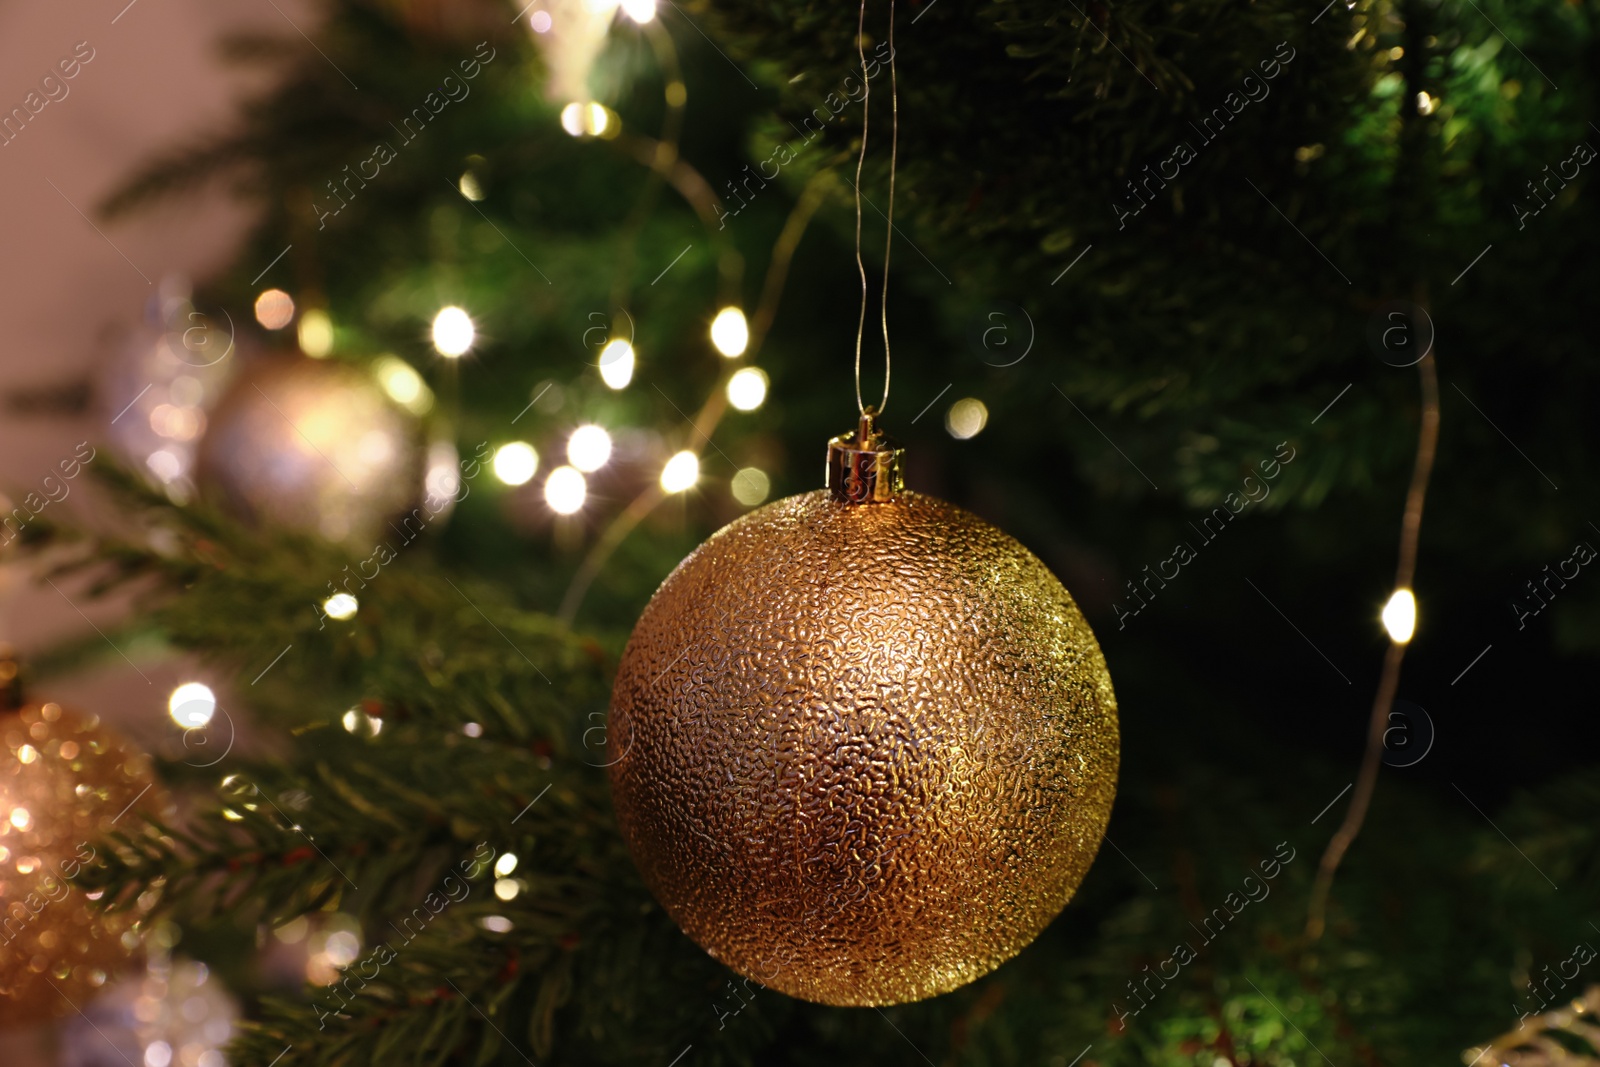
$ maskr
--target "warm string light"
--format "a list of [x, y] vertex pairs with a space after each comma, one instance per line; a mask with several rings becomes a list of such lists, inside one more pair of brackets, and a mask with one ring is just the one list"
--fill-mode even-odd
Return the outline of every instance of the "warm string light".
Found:
[[602, 379], [607, 386], [614, 390], [623, 390], [631, 381], [635, 366], [635, 353], [631, 344], [625, 340], [617, 339], [611, 341], [602, 351], [599, 362], [599, 368]]
[[217, 701], [212, 689], [201, 682], [187, 682], [175, 688], [169, 697], [168, 706], [169, 715], [176, 724], [187, 729], [204, 727], [214, 715]]
[[493, 455], [492, 465], [495, 476], [503, 483], [510, 486], [521, 486], [530, 481], [537, 472], [539, 461], [536, 451], [530, 444], [520, 441], [515, 441], [500, 446]]
[[746, 318], [741, 308], [729, 306], [719, 310], [710, 327], [710, 337], [714, 346], [722, 356], [729, 358], [736, 358], [744, 354], [748, 346], [750, 334]]
[[726, 389], [726, 395], [731, 405], [738, 410], [747, 412], [757, 410], [764, 402], [768, 391], [769, 381], [768, 376], [760, 368], [746, 367], [738, 371], [730, 377]]
[[590, 473], [598, 470], [608, 462], [613, 448], [610, 435], [604, 428], [592, 423], [578, 427], [569, 437], [567, 451], [569, 463], [580, 472]]
[[660, 477], [661, 489], [670, 494], [681, 493], [693, 487], [699, 481], [699, 459], [693, 452], [685, 450], [679, 452], [669, 459], [664, 467]]
[[1414, 635], [1417, 618], [1417, 606], [1413, 592], [1406, 588], [1400, 588], [1393, 593], [1382, 610], [1381, 620], [1392, 641], [1402, 645], [1408, 643]]
[[551, 471], [545, 482], [544, 494], [547, 505], [558, 515], [573, 515], [582, 509], [587, 495], [587, 483], [584, 474], [572, 466], [560, 466]]
[[470, 350], [475, 340], [476, 330], [472, 320], [465, 310], [456, 306], [448, 306], [441, 309], [433, 319], [431, 331], [433, 345], [439, 354], [448, 358], [458, 358]]

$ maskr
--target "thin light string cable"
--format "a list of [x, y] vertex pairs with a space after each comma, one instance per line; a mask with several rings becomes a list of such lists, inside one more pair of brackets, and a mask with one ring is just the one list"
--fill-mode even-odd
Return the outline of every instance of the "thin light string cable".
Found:
[[867, 148], [870, 113], [870, 80], [865, 73], [864, 32], [866, 0], [861, 0], [858, 18], [857, 44], [864, 88], [863, 101], [863, 124], [854, 185], [855, 227], [855, 256], [861, 281], [862, 293], [855, 347], [854, 378], [858, 412], [864, 415], [866, 410], [861, 391], [861, 354], [868, 294], [868, 285], [861, 248], [862, 222], [862, 196], [860, 187]]
[[881, 304], [881, 318], [885, 352], [885, 377], [883, 395], [877, 412], [881, 415], [885, 411], [889, 394], [891, 368], [889, 330], [887, 315], [890, 261], [894, 231], [895, 194], [897, 162], [898, 120], [898, 98], [894, 35], [895, 25], [894, 0], [890, 0], [890, 17], [888, 39], [890, 50], [889, 65], [891, 76], [891, 151], [887, 223]]

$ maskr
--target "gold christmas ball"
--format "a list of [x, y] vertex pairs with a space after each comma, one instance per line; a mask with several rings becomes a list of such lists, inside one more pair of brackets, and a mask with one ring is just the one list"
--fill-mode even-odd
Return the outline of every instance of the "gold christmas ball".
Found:
[[1106, 827], [1115, 791], [1120, 741], [1111, 679], [1094, 636], [1066, 589], [1034, 555], [1007, 535], [960, 508], [913, 492], [881, 493], [882, 503], [843, 503], [822, 490], [776, 502], [731, 523], [685, 559], [656, 592], [631, 636], [615, 681], [608, 738], [622, 753], [609, 770], [622, 833], [650, 889], [688, 936], [737, 972], [797, 998], [843, 1006], [889, 1005], [931, 997], [977, 979], [1017, 954], [1061, 911], [1085, 875]]
[[0, 918], [0, 1026], [31, 1024], [80, 1008], [131, 955], [137, 944], [140, 909], [102, 913], [78, 880], [84, 870], [100, 864], [107, 830], [135, 830], [141, 815], [158, 812], [164, 794], [156, 786], [148, 757], [100, 727], [98, 719], [71, 714], [52, 702], [0, 714]]
[[330, 540], [363, 544], [383, 532], [386, 523], [412, 509], [422, 498], [427, 453], [417, 421], [389, 400], [373, 376], [349, 365], [296, 357], [262, 361], [241, 371], [213, 413], [199, 452], [198, 479], [203, 493], [245, 519], [319, 533]]

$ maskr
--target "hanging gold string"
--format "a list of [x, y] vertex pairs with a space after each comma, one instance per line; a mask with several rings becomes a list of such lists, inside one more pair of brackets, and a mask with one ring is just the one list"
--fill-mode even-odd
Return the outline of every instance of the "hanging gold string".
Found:
[[[858, 57], [864, 89], [862, 134], [855, 179], [855, 253], [862, 290], [855, 349], [855, 390], [859, 413], [866, 415], [867, 409], [861, 393], [861, 356], [868, 297], [868, 282], [861, 250], [862, 216], [861, 180], [867, 151], [870, 116], [870, 78], [866, 71], [864, 43], [866, 0], [862, 0], [858, 17]], [[887, 313], [888, 273], [892, 245], [898, 130], [898, 98], [894, 43], [894, 8], [891, 0], [889, 32], [891, 85], [891, 156], [888, 219], [881, 304], [881, 319], [885, 348], [885, 379], [882, 399], [875, 410], [879, 415], [886, 408], [890, 379], [890, 355]]]
[[890, 49], [889, 64], [891, 79], [891, 156], [883, 280], [881, 300], [881, 320], [885, 351], [885, 378], [883, 396], [877, 411], [881, 415], [886, 408], [890, 383], [890, 347], [887, 311], [890, 259], [894, 229], [895, 192], [897, 162], [898, 120], [898, 98], [894, 35], [895, 21], [893, 0], [890, 0], [890, 17], [888, 39]]
[[858, 55], [864, 88], [862, 132], [854, 185], [855, 229], [855, 256], [861, 281], [862, 292], [855, 347], [855, 390], [859, 413], [866, 414], [861, 392], [861, 353], [867, 302], [867, 279], [861, 249], [862, 217], [862, 199], [860, 187], [867, 146], [870, 117], [870, 79], [865, 75], [864, 30], [866, 0], [861, 0], [857, 32]]

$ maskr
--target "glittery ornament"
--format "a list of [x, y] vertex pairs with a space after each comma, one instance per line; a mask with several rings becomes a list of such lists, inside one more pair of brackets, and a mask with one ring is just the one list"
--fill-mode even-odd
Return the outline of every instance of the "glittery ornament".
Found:
[[608, 737], [620, 754], [609, 770], [621, 830], [647, 884], [686, 933], [728, 966], [786, 994], [834, 1005], [888, 1005], [934, 996], [972, 981], [1017, 954], [1060, 912], [1088, 870], [1110, 815], [1120, 751], [1115, 699], [1100, 647], [1069, 594], [1041, 562], [1013, 539], [956, 506], [899, 488], [898, 455], [866, 418], [858, 435], [830, 444], [829, 489], [782, 500], [734, 521], [685, 559], [655, 594], [629, 640], [614, 688]]
[[140, 813], [155, 813], [161, 804], [148, 757], [101, 728], [97, 719], [80, 717], [49, 703], [0, 713], [0, 921], [0, 1026], [30, 1023], [80, 1007], [130, 955], [136, 945], [140, 909], [102, 913], [75, 879], [99, 861], [103, 835], [112, 828], [134, 829]]
[[422, 498], [426, 455], [420, 425], [387, 398], [374, 378], [351, 366], [295, 357], [265, 361], [242, 371], [214, 413], [200, 449], [199, 476], [202, 492], [245, 518], [319, 533], [332, 540], [363, 544], [381, 533], [386, 523], [413, 508]]

